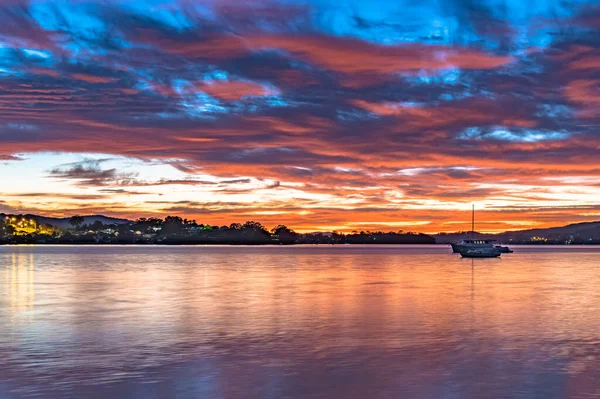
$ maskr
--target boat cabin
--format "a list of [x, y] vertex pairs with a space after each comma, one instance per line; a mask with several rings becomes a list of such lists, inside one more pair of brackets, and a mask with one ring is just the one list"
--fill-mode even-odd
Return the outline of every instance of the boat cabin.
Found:
[[462, 243], [464, 244], [479, 245], [483, 245], [490, 244], [496, 241], [497, 240], [463, 240]]

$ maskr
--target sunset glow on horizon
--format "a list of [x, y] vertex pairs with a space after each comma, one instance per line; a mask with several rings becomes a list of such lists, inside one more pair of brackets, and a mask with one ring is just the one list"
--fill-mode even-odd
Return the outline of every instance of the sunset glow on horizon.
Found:
[[596, 1], [517, 0], [455, 1], [214, 0], [206, 1], [171, 0], [91, 1], [11, 0], [0, 4], [0, 213], [29, 213], [57, 217], [98, 214], [126, 218], [180, 216], [215, 226], [254, 220], [270, 228], [282, 223], [300, 232], [374, 230], [434, 233], [471, 230], [471, 205], [476, 204], [477, 231], [490, 232], [557, 226], [600, 219], [600, 8]]

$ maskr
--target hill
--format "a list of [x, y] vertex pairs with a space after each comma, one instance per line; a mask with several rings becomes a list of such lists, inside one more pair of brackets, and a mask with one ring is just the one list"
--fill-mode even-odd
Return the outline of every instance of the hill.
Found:
[[194, 220], [190, 220], [175, 216], [167, 216], [164, 220], [159, 218], [141, 218], [135, 221], [103, 217], [99, 215], [80, 217], [72, 225], [69, 218], [50, 218], [31, 215], [0, 215], [0, 219], [5, 219], [4, 223], [0, 223], [0, 244], [164, 244], [175, 245], [190, 244], [263, 245], [280, 244], [284, 245], [301, 244], [435, 244], [435, 238], [423, 234], [405, 233], [362, 232], [348, 235], [335, 233], [327, 234], [300, 234], [282, 225], [270, 230], [258, 222], [248, 221], [244, 224], [233, 223], [229, 226], [215, 226], [199, 224]]
[[[28, 214], [23, 216], [27, 218], [35, 220], [37, 224], [42, 225], [51, 225], [58, 228], [63, 229], [68, 229], [73, 227], [69, 224], [70, 217], [64, 218], [55, 218]], [[99, 221], [106, 225], [115, 224], [117, 225], [129, 223], [130, 221], [126, 219], [108, 217], [101, 215], [90, 215], [86, 216], [83, 216], [84, 220], [83, 224], [87, 224], [91, 225], [97, 221]], [[0, 214], [0, 220], [3, 219], [4, 214]]]
[[[479, 239], [494, 239], [502, 243], [525, 244], [600, 244], [600, 221], [571, 224], [563, 227], [542, 228], [516, 231], [509, 231], [497, 234], [484, 234], [475, 232], [474, 238]], [[433, 235], [437, 243], [446, 243], [459, 241], [464, 238], [470, 237], [471, 232], [458, 232], [456, 233], [444, 233]]]

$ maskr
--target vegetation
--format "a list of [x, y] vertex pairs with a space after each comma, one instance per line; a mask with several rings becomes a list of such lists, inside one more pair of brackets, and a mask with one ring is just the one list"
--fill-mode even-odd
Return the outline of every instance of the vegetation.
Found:
[[84, 223], [84, 219], [82, 216], [78, 215], [71, 217], [69, 221], [69, 224], [76, 228], [80, 226]]
[[[284, 225], [279, 225], [269, 230], [260, 223], [252, 221], [221, 226], [203, 224], [176, 216], [169, 216], [163, 219], [157, 218], [141, 218], [134, 221], [107, 218], [102, 216], [75, 216], [65, 219], [50, 219], [34, 215], [10, 215], [0, 214], [0, 244], [167, 244], [172, 245], [195, 244], [263, 245], [272, 244], [283, 245], [306, 244], [435, 244], [444, 244], [458, 241], [473, 234], [475, 239], [491, 239], [511, 245], [518, 244], [541, 245], [600, 245], [600, 222], [591, 222], [546, 229], [525, 230], [492, 235], [475, 232], [441, 233], [434, 236], [401, 231], [395, 232], [354, 231], [350, 234], [336, 233], [317, 233], [301, 234]], [[48, 224], [56, 222], [57, 226]]]
[[391, 233], [363, 231], [350, 234], [335, 233], [322, 233], [300, 234], [284, 225], [279, 225], [269, 230], [259, 222], [248, 221], [243, 224], [235, 223], [228, 226], [215, 226], [202, 224], [176, 216], [169, 216], [164, 219], [154, 218], [141, 218], [135, 221], [116, 224], [104, 224], [99, 221], [87, 224], [83, 216], [74, 216], [68, 220], [69, 228], [61, 229], [47, 225], [40, 225], [34, 215], [0, 215], [0, 243], [77, 244], [167, 244], [171, 245], [194, 244], [264, 245], [273, 244], [282, 245], [305, 244], [434, 244], [435, 240], [431, 237], [423, 234], [398, 232]]
[[10, 236], [14, 234], [14, 229], [10, 224], [3, 220], [0, 220], [0, 237]]

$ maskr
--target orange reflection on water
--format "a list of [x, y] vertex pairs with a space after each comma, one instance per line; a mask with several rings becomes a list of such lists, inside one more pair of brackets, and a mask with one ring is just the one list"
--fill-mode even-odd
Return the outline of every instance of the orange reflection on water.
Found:
[[6, 292], [10, 294], [10, 307], [13, 312], [21, 312], [33, 310], [35, 298], [35, 274], [34, 257], [33, 253], [13, 253], [11, 259], [11, 264], [10, 273], [6, 273]]
[[[591, 375], [598, 369], [600, 309], [598, 250], [523, 249], [500, 259], [466, 260], [451, 254], [447, 247], [310, 247], [231, 248], [227, 247], [41, 247], [15, 249], [0, 255], [11, 267], [0, 268], [6, 277], [13, 322], [0, 326], [0, 356], [9, 352], [11, 360], [4, 372], [24, 384], [45, 383], [49, 376], [77, 387], [84, 385], [190, 383], [195, 397], [220, 398], [257, 397], [300, 397], [292, 390], [302, 384], [303, 391], [328, 397], [364, 398], [374, 391], [391, 392], [390, 397], [439, 397], [438, 387], [455, 390], [455, 397], [476, 397], [484, 389], [490, 389], [490, 397], [514, 397], [521, 393], [574, 390], [573, 398], [600, 389], [600, 383], [591, 383], [583, 390], [571, 382]], [[281, 389], [267, 396], [266, 389]]]

